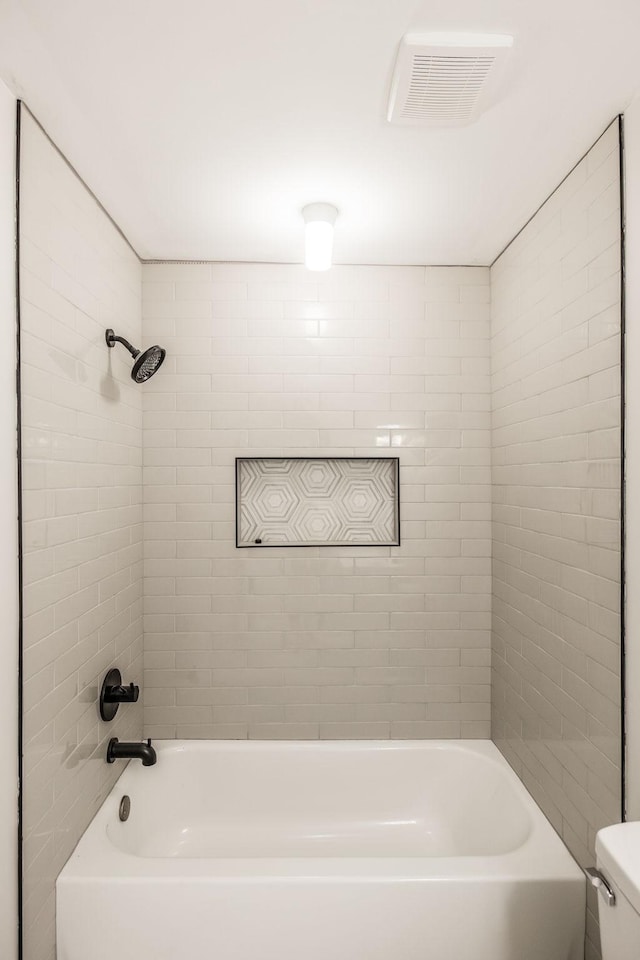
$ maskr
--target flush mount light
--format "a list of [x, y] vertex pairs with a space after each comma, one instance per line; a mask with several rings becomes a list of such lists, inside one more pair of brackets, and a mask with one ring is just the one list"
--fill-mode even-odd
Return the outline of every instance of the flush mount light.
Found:
[[315, 271], [325, 271], [331, 268], [334, 225], [338, 212], [336, 207], [327, 203], [313, 203], [307, 205], [301, 210], [305, 224], [305, 264], [307, 269]]

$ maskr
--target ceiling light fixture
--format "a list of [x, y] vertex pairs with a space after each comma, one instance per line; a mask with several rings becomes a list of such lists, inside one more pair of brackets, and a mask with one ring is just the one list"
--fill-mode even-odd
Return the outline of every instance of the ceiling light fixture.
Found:
[[305, 224], [305, 265], [309, 270], [318, 271], [328, 270], [332, 264], [332, 255], [334, 224], [338, 214], [337, 207], [327, 203], [313, 203], [307, 205], [301, 210]]

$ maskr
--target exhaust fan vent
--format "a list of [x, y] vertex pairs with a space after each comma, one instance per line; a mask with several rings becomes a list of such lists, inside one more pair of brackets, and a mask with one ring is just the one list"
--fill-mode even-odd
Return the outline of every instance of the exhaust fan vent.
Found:
[[510, 36], [497, 35], [437, 34], [407, 34], [402, 39], [397, 59], [392, 84], [387, 119], [391, 123], [439, 126], [456, 126], [470, 123], [489, 106], [494, 98], [512, 40]]

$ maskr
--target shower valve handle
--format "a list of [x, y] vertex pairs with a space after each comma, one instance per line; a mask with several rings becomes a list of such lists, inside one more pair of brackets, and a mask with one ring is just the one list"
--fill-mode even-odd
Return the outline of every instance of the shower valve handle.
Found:
[[101, 718], [108, 722], [115, 717], [120, 703], [132, 703], [137, 701], [139, 697], [139, 686], [132, 683], [124, 686], [120, 672], [117, 668], [113, 668], [105, 675], [100, 694], [99, 705]]
[[132, 683], [126, 686], [122, 684], [106, 688], [104, 699], [106, 703], [136, 702], [139, 697], [139, 686]]

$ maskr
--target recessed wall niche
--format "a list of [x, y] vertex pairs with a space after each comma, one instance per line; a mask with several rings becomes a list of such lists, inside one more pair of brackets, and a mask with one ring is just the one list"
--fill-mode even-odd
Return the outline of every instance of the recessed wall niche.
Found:
[[237, 458], [236, 463], [236, 546], [241, 547], [300, 546], [395, 546], [400, 544], [399, 521], [399, 458]]

